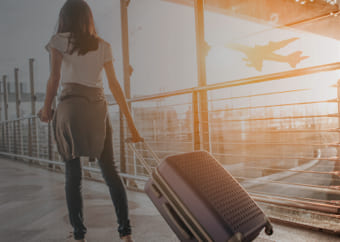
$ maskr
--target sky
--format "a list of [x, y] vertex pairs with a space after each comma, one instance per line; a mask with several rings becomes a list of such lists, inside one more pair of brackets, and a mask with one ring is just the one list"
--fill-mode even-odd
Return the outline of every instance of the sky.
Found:
[[[132, 96], [144, 95], [190, 87], [197, 85], [197, 75], [194, 13], [193, 8], [159, 0], [132, 0], [128, 8], [129, 20], [129, 34], [130, 60], [134, 71], [131, 77]], [[277, 42], [292, 38], [299, 39], [274, 52], [283, 56], [299, 51], [310, 57], [297, 64], [296, 68], [300, 68], [336, 62], [340, 59], [340, 48], [339, 41], [325, 37], [292, 29], [278, 29], [267, 23], [257, 23], [247, 20], [205, 11], [205, 37], [207, 42], [211, 47], [206, 59], [207, 65], [207, 80], [208, 84], [235, 80], [243, 78], [290, 70], [294, 69], [287, 63], [264, 60], [261, 72], [246, 64], [246, 54], [226, 47], [225, 44], [233, 44], [237, 43], [251, 48], [260, 45], [264, 46], [272, 42]], [[59, 11], [65, 0], [2, 0], [0, 4], [0, 34], [1, 38], [0, 53], [0, 75], [8, 75], [9, 82], [13, 82], [13, 70], [16, 66], [20, 69], [20, 78], [28, 87], [28, 58], [35, 58], [36, 90], [40, 92], [44, 92], [49, 72], [49, 59], [44, 47], [51, 37], [55, 30]], [[87, 0], [93, 12], [98, 34], [111, 43], [115, 60], [114, 64], [119, 81], [123, 84], [120, 14], [120, 0]], [[326, 88], [319, 88], [317, 83], [337, 80], [339, 73], [335, 72], [321, 76], [308, 76], [304, 81], [299, 77], [300, 86], [304, 86], [313, 81], [320, 92], [327, 96]], [[276, 82], [265, 87], [269, 90], [282, 90], [294, 88], [298, 80], [291, 79], [284, 82]], [[257, 92], [256, 89], [249, 89], [249, 92]], [[105, 79], [104, 87], [108, 91]]]
[[[28, 74], [28, 59], [33, 58], [37, 61], [35, 62], [36, 80], [36, 89], [39, 91], [44, 91], [49, 72], [49, 56], [44, 47], [55, 32], [58, 18], [59, 11], [65, 1], [63, 0], [2, 0], [0, 4], [0, 33], [1, 39], [0, 54], [0, 75], [9, 75], [9, 81], [13, 81], [13, 70], [16, 66], [20, 69], [22, 82], [27, 82]], [[98, 0], [94, 1], [88, 1], [92, 8], [96, 24], [98, 31], [102, 37], [111, 43], [115, 43], [112, 47], [119, 66], [121, 60], [120, 41], [120, 14], [119, 1]], [[117, 73], [121, 80], [121, 74], [118, 70]]]
[[[187, 83], [186, 87], [193, 86], [196, 73], [195, 62], [195, 40], [193, 10], [188, 7], [183, 7], [157, 0], [145, 0], [141, 1], [132, 1], [129, 8], [130, 55], [132, 65], [135, 71], [132, 77], [132, 82], [136, 94], [143, 94], [166, 90], [179, 83], [182, 88], [183, 81]], [[49, 69], [48, 54], [44, 48], [55, 30], [59, 11], [65, 0], [29, 0], [25, 1], [13, 0], [2, 0], [0, 11], [0, 33], [1, 37], [0, 56], [0, 75], [8, 75], [9, 81], [13, 81], [13, 71], [14, 67], [19, 67], [21, 78], [26, 80], [28, 76], [28, 59], [33, 57], [36, 61], [35, 67], [36, 75], [36, 90], [44, 91]], [[118, 79], [122, 84], [123, 74], [121, 42], [120, 9], [120, 0], [87, 0], [93, 12], [97, 30], [100, 36], [111, 43], [115, 60], [114, 64]], [[151, 80], [150, 88], [146, 87], [145, 83]], [[172, 18], [176, 12], [177, 19]]]

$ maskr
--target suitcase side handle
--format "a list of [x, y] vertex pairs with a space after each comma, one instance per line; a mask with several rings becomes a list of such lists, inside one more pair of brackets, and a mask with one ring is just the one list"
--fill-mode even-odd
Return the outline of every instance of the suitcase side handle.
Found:
[[182, 224], [185, 226], [184, 222], [183, 222], [177, 214], [172, 208], [169, 203], [165, 202], [164, 204], [163, 202], [163, 208], [166, 212], [168, 216], [168, 217], [176, 227], [178, 231], [182, 234], [183, 237], [187, 240], [193, 239], [193, 237], [190, 233], [187, 228], [183, 228]]

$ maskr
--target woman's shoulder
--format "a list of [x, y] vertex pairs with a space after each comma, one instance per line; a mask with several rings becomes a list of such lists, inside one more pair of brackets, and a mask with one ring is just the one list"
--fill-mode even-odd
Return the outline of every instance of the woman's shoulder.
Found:
[[67, 38], [72, 34], [69, 32], [62, 32], [60, 33], [56, 33], [55, 35], [60, 37], [63, 38]]
[[51, 40], [67, 41], [68, 41], [71, 34], [70, 32], [65, 32], [63, 33], [57, 33], [53, 35], [52, 34]]
[[113, 54], [112, 56], [112, 51], [111, 44], [103, 39], [99, 37], [100, 43], [102, 47], [102, 51], [101, 53], [103, 54], [104, 58], [104, 63], [108, 62], [109, 61], [114, 61]]
[[57, 33], [51, 36], [50, 40], [46, 46], [44, 47], [49, 51], [51, 47], [55, 48], [62, 52], [65, 52], [67, 49], [69, 39], [70, 35], [69, 31], [64, 33]]
[[106, 47], [111, 47], [111, 44], [102, 38], [100, 37], [98, 37], [100, 43]]

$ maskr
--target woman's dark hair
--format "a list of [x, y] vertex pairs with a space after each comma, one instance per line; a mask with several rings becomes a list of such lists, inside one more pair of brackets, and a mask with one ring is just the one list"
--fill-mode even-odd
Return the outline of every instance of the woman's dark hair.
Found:
[[97, 49], [99, 44], [99, 38], [96, 32], [92, 13], [90, 8], [88, 4], [83, 0], [67, 0], [63, 6], [60, 11], [59, 18], [57, 33], [61, 33], [70, 32], [69, 43], [69, 47], [68, 51], [70, 55], [77, 51], [79, 55], [84, 55], [88, 52]]

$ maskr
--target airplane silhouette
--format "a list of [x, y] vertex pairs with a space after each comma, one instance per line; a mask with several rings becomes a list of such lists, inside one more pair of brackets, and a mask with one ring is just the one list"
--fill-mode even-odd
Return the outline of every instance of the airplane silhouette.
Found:
[[242, 59], [247, 62], [246, 66], [253, 67], [260, 72], [262, 69], [264, 59], [265, 60], [270, 60], [274, 61], [288, 63], [294, 69], [298, 63], [303, 60], [310, 57], [308, 56], [301, 56], [302, 51], [297, 51], [285, 56], [274, 53], [275, 51], [284, 47], [290, 43], [300, 38], [291, 38], [289, 39], [276, 42], [271, 41], [266, 45], [256, 45], [253, 47], [237, 44], [226, 44], [225, 47], [240, 51], [246, 54], [247, 58]]

